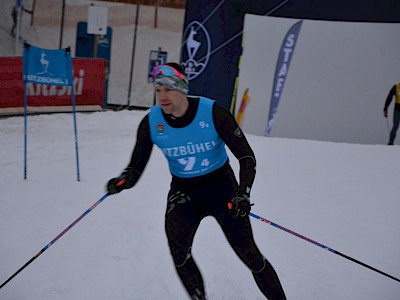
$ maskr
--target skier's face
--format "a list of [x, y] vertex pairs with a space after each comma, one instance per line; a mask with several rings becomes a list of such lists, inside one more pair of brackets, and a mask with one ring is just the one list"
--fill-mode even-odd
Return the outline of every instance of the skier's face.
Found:
[[188, 107], [188, 100], [186, 96], [180, 92], [171, 88], [167, 86], [159, 86], [154, 88], [155, 90], [158, 101], [158, 103], [161, 107], [164, 113], [171, 114], [176, 117], [182, 117], [186, 111]]

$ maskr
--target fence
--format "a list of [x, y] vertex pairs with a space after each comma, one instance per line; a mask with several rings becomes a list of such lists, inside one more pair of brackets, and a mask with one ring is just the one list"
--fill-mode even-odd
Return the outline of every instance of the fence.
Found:
[[[185, 9], [139, 5], [139, 10], [135, 4], [96, 1], [95, 6], [104, 6], [108, 8], [108, 25], [113, 29], [111, 48], [110, 72], [109, 77], [108, 103], [112, 105], [126, 105], [128, 101], [128, 92], [130, 81], [131, 66], [133, 65], [130, 105], [138, 107], [148, 107], [152, 105], [154, 97], [153, 86], [146, 81], [149, 67], [149, 54], [151, 50], [158, 50], [160, 46], [163, 51], [168, 51], [168, 61], [178, 61], [180, 57], [180, 51]], [[62, 47], [70, 46], [72, 55], [75, 55], [76, 34], [77, 22], [82, 21], [87, 21], [88, 7], [93, 2], [86, 0], [65, 0], [64, 18], [62, 20], [63, 0], [33, 0], [23, 2], [29, 10], [34, 6], [34, 13], [30, 16], [32, 20], [27, 16], [22, 19], [21, 36], [28, 42], [47, 49], [58, 49], [62, 38]], [[11, 12], [13, 1], [8, 0]], [[137, 27], [135, 28], [137, 10], [138, 12]], [[18, 55], [22, 55], [22, 42], [20, 51]], [[136, 42], [134, 48], [134, 37], [136, 33]], [[10, 52], [10, 56], [15, 54]]]

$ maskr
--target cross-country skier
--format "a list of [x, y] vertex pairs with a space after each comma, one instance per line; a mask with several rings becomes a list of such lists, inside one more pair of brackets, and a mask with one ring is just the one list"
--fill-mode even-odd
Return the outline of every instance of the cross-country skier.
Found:
[[[254, 240], [250, 220], [248, 215], [251, 209], [250, 192], [256, 174], [256, 158], [245, 136], [230, 113], [211, 100], [203, 97], [188, 97], [188, 79], [182, 67], [176, 63], [169, 63], [154, 67], [153, 73], [155, 90], [158, 102], [142, 120], [137, 131], [137, 140], [129, 164], [119, 177], [111, 179], [107, 184], [107, 190], [111, 195], [133, 187], [143, 172], [148, 161], [154, 144], [160, 148], [167, 159], [172, 177], [165, 215], [165, 228], [172, 257], [178, 274], [191, 299], [207, 299], [201, 273], [192, 256], [191, 249], [195, 234], [202, 219], [207, 216], [212, 216], [217, 220], [232, 248], [238, 256], [250, 270], [261, 292], [269, 299], [286, 299], [281, 283], [273, 267], [260, 252]], [[225, 144], [240, 162], [239, 184], [237, 181], [228, 159]]]
[[[18, 20], [18, 6], [16, 5], [14, 5], [12, 9], [11, 14], [13, 22], [13, 24], [11, 30], [11, 34], [14, 38], [15, 36], [15, 32]], [[21, 5], [21, 12], [27, 12], [25, 13], [33, 14], [33, 11], [31, 10], [26, 9], [25, 7]], [[22, 13], [21, 14], [22, 17]]]
[[399, 127], [400, 121], [400, 83], [393, 85], [386, 99], [384, 107], [384, 117], [387, 118], [388, 116], [388, 108], [394, 96], [395, 100], [393, 116], [393, 125], [391, 130], [390, 133], [388, 145], [393, 145], [395, 140], [397, 131]]

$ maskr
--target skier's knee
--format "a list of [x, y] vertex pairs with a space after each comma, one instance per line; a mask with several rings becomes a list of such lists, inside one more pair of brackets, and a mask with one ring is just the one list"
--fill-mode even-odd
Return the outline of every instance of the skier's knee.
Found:
[[174, 261], [175, 263], [175, 267], [178, 268], [183, 267], [190, 258], [192, 257], [191, 252], [191, 247], [189, 247], [184, 256], [180, 258], [176, 257], [175, 257]]
[[253, 274], [257, 274], [262, 272], [265, 268], [267, 264], [267, 262], [265, 258], [263, 256], [262, 259], [263, 263], [261, 267], [262, 268], [250, 269]]
[[197, 288], [195, 290], [195, 294], [191, 295], [190, 296], [192, 300], [206, 300], [206, 296]]

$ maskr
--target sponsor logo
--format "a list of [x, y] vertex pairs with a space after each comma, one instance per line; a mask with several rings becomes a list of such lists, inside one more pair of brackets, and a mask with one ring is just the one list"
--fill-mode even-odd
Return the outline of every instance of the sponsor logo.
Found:
[[164, 134], [165, 126], [163, 124], [159, 124], [156, 126], [158, 134], [160, 134], [160, 135]]
[[54, 75], [52, 73], [48, 72], [49, 64], [50, 66], [50, 61], [46, 59], [46, 55], [43, 50], [40, 58], [40, 62], [42, 66], [44, 71], [42, 72], [37, 73], [37, 75], [43, 75], [45, 74], [54, 77]]
[[188, 78], [190, 80], [194, 79], [202, 73], [206, 67], [208, 63], [210, 56], [211, 47], [210, 36], [206, 28], [200, 23], [196, 21], [192, 21], [186, 28], [184, 34], [185, 39], [186, 47], [183, 47], [183, 57], [186, 57], [187, 59], [181, 63], [184, 68]]
[[238, 127], [237, 127], [234, 132], [234, 135], [240, 138], [243, 136], [241, 129]]
[[176, 147], [165, 148], [161, 148], [164, 154], [168, 157], [178, 157], [182, 156], [193, 155], [197, 153], [203, 153], [211, 150], [216, 146], [216, 142], [214, 141], [208, 141], [210, 142], [199, 143], [195, 143], [189, 142], [185, 145], [180, 146]]
[[[27, 91], [27, 96], [58, 96], [71, 95], [72, 91], [71, 86], [59, 86], [48, 84], [42, 84], [26, 83]], [[85, 74], [85, 69], [80, 69], [76, 77], [74, 77], [74, 89], [75, 95], [82, 95], [83, 93]]]

